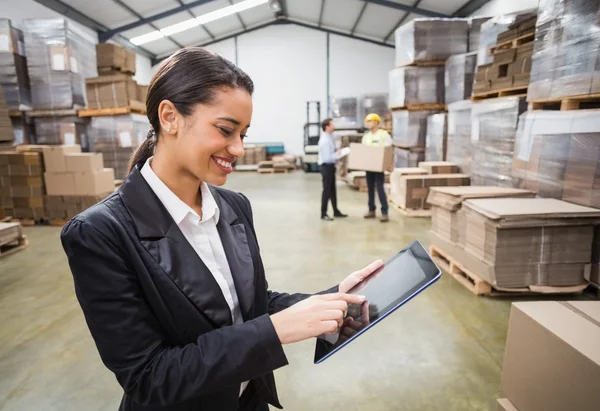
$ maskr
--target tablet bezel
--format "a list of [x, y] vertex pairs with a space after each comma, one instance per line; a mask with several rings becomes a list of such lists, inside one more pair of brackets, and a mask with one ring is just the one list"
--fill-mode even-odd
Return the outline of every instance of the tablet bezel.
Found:
[[[318, 358], [320, 338], [318, 336], [316, 342], [314, 364], [320, 364], [332, 355], [337, 352], [388, 316], [393, 312], [431, 285], [441, 277], [441, 271], [423, 246], [420, 241], [416, 240], [396, 254], [385, 263], [384, 267], [392, 262], [401, 255], [409, 250], [411, 251], [425, 275], [425, 279], [402, 295], [394, 302], [381, 310], [382, 314], [376, 319], [371, 322], [367, 326], [326, 354]], [[354, 294], [356, 289], [360, 287], [360, 283], [347, 293]], [[435, 266], [436, 270], [434, 274], [428, 274], [428, 271]]]

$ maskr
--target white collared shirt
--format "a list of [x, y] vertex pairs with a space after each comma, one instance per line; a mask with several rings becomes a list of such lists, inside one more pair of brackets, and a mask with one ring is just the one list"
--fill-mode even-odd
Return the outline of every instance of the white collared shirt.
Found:
[[[220, 215], [220, 211], [213, 196], [207, 184], [203, 182], [200, 187], [202, 198], [202, 218], [170, 190], [160, 179], [151, 168], [151, 156], [141, 169], [141, 174], [167, 210], [184, 235], [211, 273], [219, 286], [230, 309], [232, 318], [233, 324], [242, 324], [243, 320], [235, 286], [229, 265], [217, 228]], [[241, 387], [240, 394], [244, 391], [248, 384], [244, 382]]]

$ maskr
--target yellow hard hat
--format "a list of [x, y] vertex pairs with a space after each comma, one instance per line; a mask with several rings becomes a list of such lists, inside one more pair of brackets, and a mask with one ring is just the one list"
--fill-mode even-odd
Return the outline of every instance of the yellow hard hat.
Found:
[[381, 123], [381, 118], [378, 114], [374, 113], [371, 113], [367, 115], [365, 119], [365, 122], [373, 121], [377, 121], [377, 122]]

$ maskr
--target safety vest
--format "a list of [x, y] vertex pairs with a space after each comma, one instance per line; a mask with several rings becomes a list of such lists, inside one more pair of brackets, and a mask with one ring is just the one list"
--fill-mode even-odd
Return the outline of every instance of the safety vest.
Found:
[[362, 139], [362, 144], [372, 146], [378, 146], [383, 147], [388, 145], [389, 133], [383, 129], [379, 129], [374, 133], [370, 131], [365, 134]]

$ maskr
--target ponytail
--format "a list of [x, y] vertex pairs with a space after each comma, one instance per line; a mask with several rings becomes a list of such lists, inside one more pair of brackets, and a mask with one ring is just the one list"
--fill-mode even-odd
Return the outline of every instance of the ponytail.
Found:
[[129, 165], [129, 172], [131, 172], [136, 165], [141, 164], [143, 165], [148, 159], [154, 155], [154, 151], [156, 146], [158, 137], [152, 127], [148, 132], [147, 137], [144, 141], [136, 150], [133, 154], [130, 160]]

